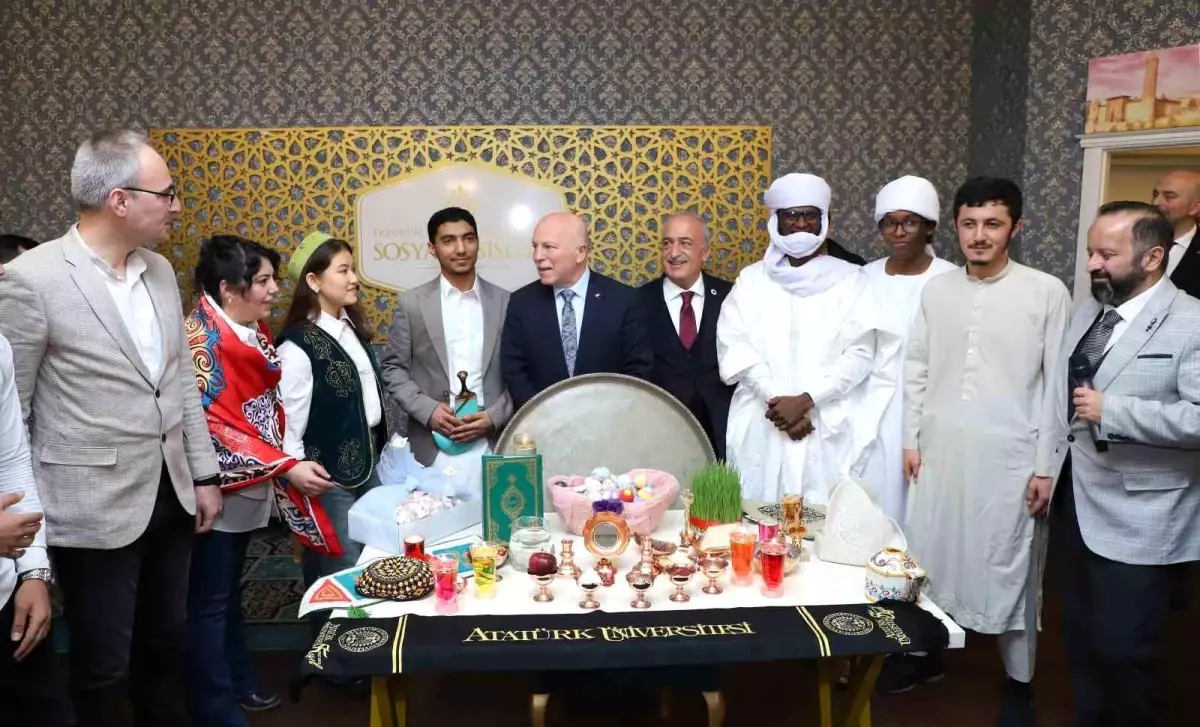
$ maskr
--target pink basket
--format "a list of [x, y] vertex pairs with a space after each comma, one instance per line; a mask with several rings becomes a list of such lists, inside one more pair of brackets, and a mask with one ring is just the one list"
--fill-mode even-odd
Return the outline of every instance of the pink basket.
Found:
[[[635, 469], [626, 473], [632, 478], [639, 474], [645, 474], [654, 494], [650, 500], [638, 499], [631, 503], [624, 503], [623, 516], [632, 532], [642, 535], [649, 535], [655, 530], [679, 491], [679, 483], [673, 475], [663, 471], [647, 469]], [[548, 480], [552, 483], [564, 481], [569, 483], [568, 487], [551, 484], [550, 490], [555, 510], [570, 532], [576, 535], [582, 535], [584, 526], [593, 514], [592, 501], [585, 495], [574, 492], [572, 488], [582, 485], [585, 478], [581, 476], [553, 476]]]

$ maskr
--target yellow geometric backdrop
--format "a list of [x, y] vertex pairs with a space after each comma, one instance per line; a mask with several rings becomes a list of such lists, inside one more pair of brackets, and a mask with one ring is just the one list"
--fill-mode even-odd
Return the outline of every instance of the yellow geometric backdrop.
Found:
[[[354, 212], [359, 194], [449, 162], [480, 162], [563, 188], [568, 207], [590, 224], [593, 268], [634, 286], [660, 274], [659, 229], [663, 214], [691, 209], [707, 219], [713, 239], [708, 271], [731, 281], [742, 268], [760, 258], [767, 242], [760, 198], [769, 183], [771, 138], [770, 127], [538, 126], [449, 127], [386, 127], [153, 130], [150, 139], [169, 164], [180, 190], [182, 227], [169, 250], [186, 301], [192, 301], [192, 276], [201, 239], [215, 233], [236, 233], [278, 250], [287, 262], [291, 249], [311, 230], [319, 228], [353, 242], [356, 238]], [[395, 293], [364, 286], [359, 303], [381, 342], [386, 339]], [[284, 298], [272, 319], [277, 326], [290, 300], [290, 284], [284, 280]]]

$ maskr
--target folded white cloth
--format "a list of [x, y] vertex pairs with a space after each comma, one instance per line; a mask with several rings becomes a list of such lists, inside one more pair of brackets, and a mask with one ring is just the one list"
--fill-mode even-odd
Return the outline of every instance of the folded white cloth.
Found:
[[822, 560], [861, 567], [875, 554], [887, 546], [907, 551], [907, 541], [900, 526], [879, 508], [861, 482], [851, 477], [845, 477], [835, 487], [828, 501], [825, 524], [821, 532], [814, 536], [814, 544], [817, 556]]

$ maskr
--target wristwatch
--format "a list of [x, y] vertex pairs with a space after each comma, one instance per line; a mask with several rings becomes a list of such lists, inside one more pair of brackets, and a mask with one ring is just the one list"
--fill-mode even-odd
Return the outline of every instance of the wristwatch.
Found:
[[18, 577], [18, 582], [22, 583], [28, 580], [39, 580], [51, 585], [55, 582], [52, 570], [49, 568], [36, 568], [20, 573]]

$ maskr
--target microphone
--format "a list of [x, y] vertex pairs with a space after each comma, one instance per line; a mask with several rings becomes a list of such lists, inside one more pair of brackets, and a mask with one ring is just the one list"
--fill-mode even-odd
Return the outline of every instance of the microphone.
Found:
[[[1071, 378], [1075, 380], [1079, 387], [1094, 390], [1092, 368], [1089, 360], [1086, 355], [1080, 352], [1071, 354], [1069, 361], [1069, 371]], [[1090, 431], [1096, 451], [1102, 453], [1108, 451], [1108, 442], [1103, 440], [1100, 435], [1099, 424], [1090, 423]]]

